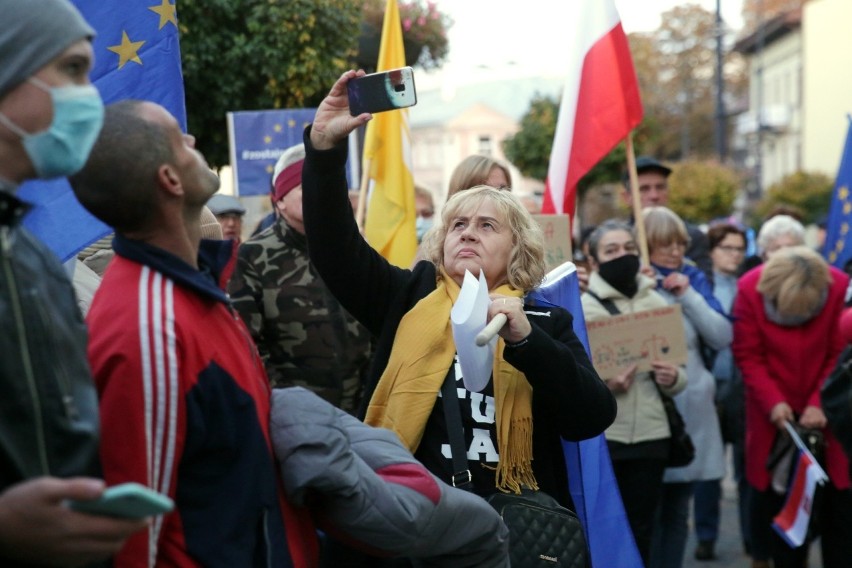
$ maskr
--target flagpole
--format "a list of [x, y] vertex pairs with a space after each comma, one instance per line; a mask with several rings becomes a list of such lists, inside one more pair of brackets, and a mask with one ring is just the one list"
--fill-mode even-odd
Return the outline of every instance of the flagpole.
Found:
[[368, 188], [370, 176], [371, 162], [371, 158], [365, 158], [362, 165], [361, 180], [359, 189], [358, 204], [356, 214], [356, 220], [359, 230], [362, 234], [364, 233], [366, 204], [368, 197]]
[[828, 476], [816, 459], [801, 439], [791, 422], [789, 420], [785, 422], [785, 427], [788, 433], [799, 450], [805, 453], [810, 458], [817, 469], [822, 475], [824, 479], [828, 479]]
[[626, 139], [626, 148], [630, 189], [634, 223], [637, 233], [637, 239], [639, 246], [641, 263], [645, 266], [650, 266], [649, 253], [641, 203], [636, 165], [636, 161], [631, 130]]

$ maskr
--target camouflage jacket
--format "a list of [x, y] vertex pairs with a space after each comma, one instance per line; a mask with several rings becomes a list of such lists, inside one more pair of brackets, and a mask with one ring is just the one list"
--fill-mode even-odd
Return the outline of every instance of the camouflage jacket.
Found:
[[362, 379], [370, 357], [370, 335], [334, 298], [308, 259], [306, 238], [280, 220], [239, 247], [237, 266], [229, 285], [232, 302], [249, 328], [264, 361], [271, 384], [275, 388], [297, 386], [308, 388], [329, 402], [352, 414], [357, 410], [362, 392]]

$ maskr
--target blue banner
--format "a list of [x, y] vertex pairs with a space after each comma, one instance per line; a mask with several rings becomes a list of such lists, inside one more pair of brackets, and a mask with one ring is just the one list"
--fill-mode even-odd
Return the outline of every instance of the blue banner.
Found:
[[275, 110], [230, 112], [228, 118], [231, 158], [231, 165], [234, 171], [235, 193], [242, 197], [264, 195], [268, 195], [272, 185], [272, 176], [274, 165], [283, 152], [290, 147], [302, 143], [303, 130], [313, 121], [316, 109], [279, 109]]
[[[583, 524], [591, 556], [592, 568], [642, 568], [643, 564], [634, 540], [618, 489], [605, 437], [601, 435], [579, 442], [562, 441], [563, 451], [569, 479], [569, 490], [578, 516]], [[574, 265], [568, 262], [550, 272], [543, 285], [529, 293], [528, 300], [537, 305], [562, 307], [573, 315], [573, 330], [589, 354], [590, 351], [581, 300], [579, 282]]]
[[[95, 63], [91, 78], [106, 103], [132, 98], [151, 101], [161, 104], [175, 116], [182, 128], [187, 128], [175, 1], [169, 0], [72, 0], [97, 34], [93, 43]], [[21, 186], [17, 196], [35, 205], [25, 220], [26, 226], [43, 241], [64, 261], [86, 246], [110, 232], [109, 228], [93, 217], [79, 204], [65, 179], [48, 181], [29, 182]]]
[[828, 221], [826, 228], [826, 234], [824, 255], [830, 264], [841, 269], [852, 259], [852, 233], [849, 228], [852, 223], [852, 117], [850, 117], [848, 131], [840, 166], [834, 188]]

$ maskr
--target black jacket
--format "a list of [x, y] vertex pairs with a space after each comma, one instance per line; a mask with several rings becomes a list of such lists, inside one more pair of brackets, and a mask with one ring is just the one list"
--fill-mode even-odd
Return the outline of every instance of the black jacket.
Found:
[[[391, 265], [368, 245], [358, 232], [348, 200], [344, 166], [346, 157], [345, 146], [322, 152], [313, 149], [306, 131], [305, 140], [307, 155], [303, 171], [303, 210], [310, 257], [328, 287], [346, 309], [377, 337], [373, 361], [365, 387], [365, 402], [369, 399], [387, 363], [400, 320], [420, 300], [436, 288], [436, 269], [430, 262], [419, 262], [413, 270], [400, 269]], [[506, 360], [525, 374], [533, 388], [533, 465], [536, 478], [541, 488], [564, 504], [570, 503], [560, 436], [570, 440], [586, 439], [601, 433], [614, 421], [616, 410], [614, 398], [594, 369], [571, 326], [572, 318], [566, 310], [528, 307], [528, 310], [550, 314], [530, 317], [533, 330], [526, 345], [505, 351]]]
[[98, 430], [98, 408], [96, 394], [86, 356], [87, 333], [69, 280], [62, 266], [51, 252], [19, 224], [27, 207], [13, 195], [12, 188], [0, 186], [0, 361], [0, 491], [22, 480], [45, 475], [63, 477], [97, 474]]

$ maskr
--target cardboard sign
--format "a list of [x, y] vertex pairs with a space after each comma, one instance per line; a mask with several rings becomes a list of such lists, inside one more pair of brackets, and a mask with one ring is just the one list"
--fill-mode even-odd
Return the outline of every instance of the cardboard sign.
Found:
[[571, 239], [570, 217], [564, 214], [555, 215], [533, 214], [533, 218], [540, 226], [544, 234], [545, 256], [547, 271], [551, 270], [564, 263], [573, 259]]
[[687, 359], [685, 332], [680, 305], [675, 305], [629, 314], [617, 315], [601, 320], [586, 322], [593, 363], [596, 370], [603, 380], [613, 378], [633, 363], [638, 363], [637, 372], [651, 371], [651, 360], [662, 360], [677, 365], [685, 364]]

